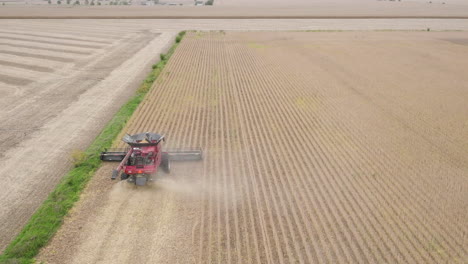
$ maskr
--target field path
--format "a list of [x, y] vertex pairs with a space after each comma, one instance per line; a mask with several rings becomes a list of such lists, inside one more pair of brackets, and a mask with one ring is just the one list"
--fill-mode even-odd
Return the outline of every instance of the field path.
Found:
[[82, 198], [52, 241], [40, 254], [39, 260], [49, 263], [466, 263], [468, 256], [468, 193], [467, 88], [468, 46], [459, 40], [468, 39], [466, 32], [288, 32], [208, 33], [199, 32], [188, 34], [122, 133], [151, 131], [165, 133], [168, 147], [202, 147], [205, 153], [203, 162], [174, 163], [171, 175], [160, 174], [150, 186], [137, 188], [125, 182], [113, 182], [109, 180], [113, 164], [105, 164], [94, 177]]

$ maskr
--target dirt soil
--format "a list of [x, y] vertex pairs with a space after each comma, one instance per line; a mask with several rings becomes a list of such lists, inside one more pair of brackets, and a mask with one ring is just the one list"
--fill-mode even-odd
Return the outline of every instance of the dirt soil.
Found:
[[123, 103], [127, 101], [150, 69], [150, 65], [159, 59], [159, 53], [165, 50], [172, 42], [176, 32], [160, 32], [149, 30], [129, 30], [106, 26], [100, 26], [96, 23], [93, 28], [81, 27], [58, 29], [48, 25], [43, 27], [37, 25], [30, 28], [17, 29], [9, 26], [0, 29], [0, 121], [3, 125], [0, 129], [0, 172], [2, 176], [0, 191], [0, 252], [11, 241], [61, 178], [70, 168], [72, 151], [85, 149], [113, 116]]
[[[299, 19], [283, 20], [253, 19], [237, 20], [190, 19], [142, 20], [5, 20], [0, 20], [0, 94], [0, 119], [5, 125], [0, 129], [1, 169], [5, 184], [0, 187], [0, 219], [3, 224], [0, 228], [0, 252], [6, 246], [64, 174], [70, 167], [70, 152], [74, 149], [82, 149], [87, 146], [122, 103], [130, 96], [149, 70], [149, 64], [156, 61], [160, 52], [174, 33], [184, 29], [207, 30], [371, 30], [405, 29], [414, 30], [430, 28], [436, 30], [468, 30], [468, 20], [448, 19], [379, 19], [375, 20], [363, 19]], [[455, 36], [445, 39], [454, 43], [464, 43], [466, 39]], [[16, 170], [21, 163], [21, 171]]]
[[[318, 31], [335, 30], [339, 31], [348, 30], [427, 30], [428, 28], [434, 31], [457, 30], [468, 31], [468, 19], [275, 19], [162, 19], [130, 19], [126, 20], [112, 19], [104, 19], [100, 20], [88, 19], [78, 20], [80, 19], [35, 20], [21, 19], [17, 20], [9, 19], [0, 20], [1, 31], [16, 32], [23, 34], [31, 31], [32, 29], [40, 32], [46, 28], [48, 32], [62, 34], [69, 29], [85, 34], [90, 34], [94, 36], [100, 36], [111, 37], [116, 35], [107, 35], [99, 28], [110, 28], [128, 33], [146, 30], [168, 31], [197, 30], [251, 31], [255, 30], [268, 31]], [[41, 67], [39, 70], [43, 72], [51, 71], [50, 68]], [[40, 43], [47, 44], [47, 40], [40, 40]], [[83, 52], [74, 48], [72, 52]], [[26, 64], [23, 59], [17, 63]], [[2, 49], [6, 44], [0, 44]], [[4, 63], [0, 58], [0, 65]], [[29, 68], [34, 65], [28, 65]], [[70, 50], [70, 46], [66, 46]]]
[[136, 187], [126, 182], [113, 182], [109, 179], [114, 164], [105, 164], [95, 176], [80, 201], [52, 241], [41, 253], [38, 259], [50, 263], [465, 263], [468, 258], [468, 163], [467, 88], [468, 47], [451, 40], [468, 39], [466, 32], [298, 32], [191, 33], [184, 39], [151, 92], [122, 132], [156, 131], [167, 134], [167, 147], [201, 146], [205, 153], [203, 163], [173, 163], [173, 175], [161, 174], [149, 187]]
[[340, 1], [309, 1], [301, 0], [291, 1], [267, 0], [259, 1], [243, 0], [239, 1], [215, 0], [215, 6], [90, 6], [42, 5], [8, 5], [0, 7], [0, 18], [113, 18], [117, 19], [126, 18], [171, 18], [175, 19], [188, 18], [289, 18], [376, 18], [399, 18], [403, 17], [412, 18], [434, 18], [451, 17], [468, 18], [468, 4], [446, 0], [446, 4], [422, 2], [407, 1], [397, 2], [366, 0]]

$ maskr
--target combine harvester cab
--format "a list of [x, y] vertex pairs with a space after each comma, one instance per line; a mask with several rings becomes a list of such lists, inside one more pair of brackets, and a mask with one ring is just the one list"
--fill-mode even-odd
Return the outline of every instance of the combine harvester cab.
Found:
[[166, 173], [170, 173], [170, 165], [171, 161], [193, 161], [202, 160], [202, 152], [200, 148], [187, 148], [175, 149], [168, 151], [162, 151], [162, 146], [161, 142], [166, 140], [164, 135], [146, 132], [133, 135], [125, 135], [122, 140], [130, 146], [125, 149], [112, 149], [101, 152], [100, 159], [104, 161], [120, 161], [119, 166], [113, 170], [111, 179], [114, 180], [120, 175], [121, 180], [126, 180], [133, 183], [138, 186], [142, 186], [152, 179], [152, 175], [156, 174], [160, 166]]

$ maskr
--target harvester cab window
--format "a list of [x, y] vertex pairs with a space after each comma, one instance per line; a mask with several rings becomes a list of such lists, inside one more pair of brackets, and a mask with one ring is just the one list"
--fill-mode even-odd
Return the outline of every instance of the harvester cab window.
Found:
[[147, 154], [146, 159], [146, 164], [152, 164], [154, 160], [154, 152], [151, 151]]
[[143, 168], [144, 166], [144, 157], [140, 156], [139, 156], [135, 158], [135, 166], [138, 168]]
[[141, 157], [141, 150], [136, 148], [135, 148], [133, 153], [130, 156], [128, 160], [128, 164], [129, 166], [133, 166], [138, 165], [137, 162], [137, 158], [140, 157]]
[[134, 158], [133, 153], [129, 158], [127, 164], [127, 165], [132, 166], [135, 164], [135, 156]]

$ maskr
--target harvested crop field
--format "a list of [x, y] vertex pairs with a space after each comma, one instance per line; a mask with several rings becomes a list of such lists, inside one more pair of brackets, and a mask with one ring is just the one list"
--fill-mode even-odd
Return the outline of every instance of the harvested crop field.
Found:
[[47, 32], [63, 32], [69, 30], [80, 32], [86, 30], [90, 33], [98, 34], [103, 29], [130, 32], [139, 32], [147, 30], [159, 32], [172, 31], [193, 30], [210, 31], [208, 30], [243, 31], [261, 30], [264, 31], [284, 31], [313, 30], [317, 31], [332, 30], [414, 30], [427, 30], [427, 28], [436, 31], [456, 30], [461, 31], [468, 31], [468, 19], [384, 19], [379, 19], [103, 19], [99, 20], [93, 19], [0, 19], [0, 26], [20, 32], [34, 30], [40, 31], [47, 29]]
[[55, 263], [466, 263], [468, 256], [468, 155], [467, 90], [468, 46], [456, 42], [468, 38], [466, 32], [308, 32], [202, 33], [189, 33], [178, 48], [153, 88], [132, 118], [123, 132], [155, 131], [166, 133], [169, 147], [201, 146], [206, 154], [203, 162], [173, 164], [171, 176], [161, 174], [150, 186], [137, 188], [125, 182], [110, 182], [112, 164], [105, 164], [90, 183], [81, 200], [52, 241], [40, 254], [39, 260]]
[[221, 19], [231, 18], [236, 19], [249, 19], [268, 18], [272, 19], [291, 18], [403, 18], [468, 18], [468, 4], [463, 0], [447, 0], [444, 4], [440, 2], [431, 4], [426, 1], [422, 2], [408, 1], [377, 1], [373, 0], [333, 1], [322, 0], [318, 1], [310, 0], [292, 0], [288, 1], [272, 0], [258, 0], [254, 1], [244, 0], [214, 0], [214, 6], [169, 6], [165, 5], [143, 6], [136, 4], [129, 6], [104, 5], [99, 6], [73, 5], [36, 5], [32, 3], [24, 5], [8, 5], [0, 7], [0, 18], [16, 19], [21, 18], [29, 19], [33, 18], [38, 19], [60, 18], [65, 19], [90, 19], [94, 18], [133, 19], [144, 18], [163, 19], [167, 18], [176, 19], [202, 18]]
[[65, 173], [70, 169], [73, 151], [86, 148], [123, 104], [134, 92], [154, 62], [159, 58], [159, 53], [164, 51], [173, 41], [176, 32], [161, 32], [149, 30], [139, 30], [102, 25], [96, 22], [68, 27], [57, 22], [44, 25], [29, 22], [18, 28], [12, 23], [5, 21], [0, 30], [0, 120], [2, 124], [0, 131], [0, 173], [2, 177], [0, 190], [0, 253], [21, 229]]

